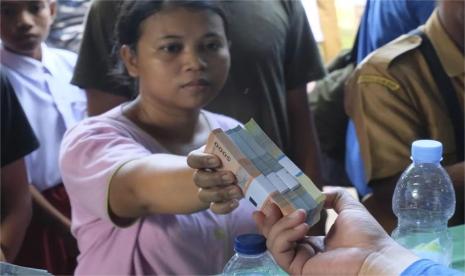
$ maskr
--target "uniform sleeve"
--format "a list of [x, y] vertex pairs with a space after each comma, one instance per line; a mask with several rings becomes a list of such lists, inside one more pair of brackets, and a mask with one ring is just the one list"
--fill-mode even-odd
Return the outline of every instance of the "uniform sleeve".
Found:
[[403, 171], [410, 162], [410, 144], [419, 137], [424, 137], [426, 127], [422, 125], [421, 116], [416, 109], [414, 102], [408, 92], [408, 88], [403, 87], [392, 77], [384, 71], [369, 64], [363, 64], [349, 80], [346, 86], [346, 111], [354, 123], [365, 167], [366, 180], [380, 179], [392, 176]]
[[452, 269], [440, 264], [439, 264], [427, 259], [420, 259], [412, 264], [404, 270], [401, 274], [401, 276], [422, 275], [426, 276], [447, 275], [452, 276], [456, 276], [463, 275], [463, 273], [457, 270]]
[[151, 154], [148, 150], [138, 143], [129, 135], [124, 131], [105, 123], [97, 123], [90, 121], [83, 121], [66, 133], [62, 143], [60, 154], [60, 168], [64, 184], [71, 200], [72, 207], [79, 207], [80, 210], [86, 210], [87, 214], [102, 219], [111, 220], [108, 211], [108, 201], [107, 194], [110, 181], [114, 173], [124, 164], [132, 160], [142, 158]]
[[84, 89], [90, 88], [99, 90], [121, 96], [131, 97], [131, 90], [126, 87], [118, 85], [114, 82], [110, 76], [113, 64], [112, 59], [113, 43], [113, 31], [121, 2], [117, 0], [113, 1], [98, 0], [92, 2], [87, 18], [80, 50], [72, 81], [72, 83]]
[[284, 65], [285, 69], [286, 88], [287, 90], [294, 89], [311, 81], [321, 79], [325, 74], [325, 70], [323, 66], [317, 44], [315, 41], [306, 16], [305, 11], [300, 1], [285, 1], [288, 6], [290, 23], [286, 41], [286, 56]]
[[25, 156], [38, 148], [39, 144], [28, 121], [12, 87], [7, 78], [2, 72], [1, 75], [1, 155], [1, 168], [8, 164]]

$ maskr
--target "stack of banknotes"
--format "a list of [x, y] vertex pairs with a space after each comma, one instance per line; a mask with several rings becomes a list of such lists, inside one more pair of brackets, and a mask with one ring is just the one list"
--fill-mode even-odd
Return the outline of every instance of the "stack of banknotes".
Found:
[[220, 129], [215, 129], [209, 136], [205, 152], [217, 155], [222, 161], [222, 170], [228, 170], [234, 173], [246, 199], [252, 203], [259, 211], [272, 203], [276, 204], [285, 216], [297, 209], [304, 209], [307, 213], [307, 222], [310, 226], [319, 221], [325, 197], [313, 183], [272, 141], [252, 118], [244, 127], [238, 126], [225, 132]]

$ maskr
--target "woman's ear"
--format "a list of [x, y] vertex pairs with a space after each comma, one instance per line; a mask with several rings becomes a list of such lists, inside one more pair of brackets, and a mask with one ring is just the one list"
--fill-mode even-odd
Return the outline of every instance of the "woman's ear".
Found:
[[135, 78], [138, 77], [137, 57], [133, 50], [127, 45], [123, 45], [120, 50], [120, 56], [125, 66], [127, 71], [130, 76]]

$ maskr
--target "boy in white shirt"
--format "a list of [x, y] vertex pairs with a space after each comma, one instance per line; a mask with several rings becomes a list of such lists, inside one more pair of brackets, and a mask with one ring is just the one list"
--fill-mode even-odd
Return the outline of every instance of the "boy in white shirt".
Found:
[[26, 162], [34, 205], [33, 219], [29, 228], [22, 248], [15, 263], [26, 266], [46, 269], [53, 274], [72, 274], [76, 263], [77, 250], [76, 243], [70, 232], [70, 222], [71, 212], [68, 197], [64, 189], [58, 167], [58, 153], [64, 131], [86, 116], [86, 100], [85, 93], [70, 82], [77, 55], [68, 51], [48, 48], [43, 42], [47, 37], [56, 12], [56, 0], [21, 1], [1, 0], [1, 63], [40, 142], [40, 148], [26, 157]]

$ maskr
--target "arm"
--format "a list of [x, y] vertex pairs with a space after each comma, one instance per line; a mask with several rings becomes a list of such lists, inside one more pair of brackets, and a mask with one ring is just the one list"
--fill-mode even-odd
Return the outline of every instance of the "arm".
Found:
[[109, 205], [113, 213], [119, 217], [126, 218], [135, 218], [154, 213], [165, 213], [174, 214], [179, 213], [186, 214], [196, 212], [209, 207], [208, 204], [201, 202], [197, 195], [197, 189], [192, 180], [193, 170], [187, 167], [185, 157], [165, 154], [155, 154], [147, 157], [132, 161], [125, 164], [115, 173], [110, 182], [109, 195]]
[[124, 89], [124, 94], [120, 89], [112, 80], [109, 75], [112, 69], [113, 30], [116, 22], [116, 16], [119, 12], [120, 5], [124, 1], [92, 1], [86, 20], [80, 49], [72, 81], [72, 83], [80, 87], [86, 91], [88, 102], [88, 115], [92, 116], [100, 114], [109, 110], [123, 102], [128, 100], [132, 91]]
[[291, 152], [290, 156], [303, 171], [306, 174], [314, 181], [317, 186], [321, 189], [323, 185], [321, 170], [321, 156], [319, 144], [316, 133], [316, 130], [313, 118], [307, 103], [308, 103], [306, 89], [306, 85], [298, 88], [288, 91], [288, 113], [290, 125], [291, 147]]
[[289, 122], [290, 134], [289, 156], [302, 170], [306, 174], [311, 178], [320, 189], [323, 187], [323, 179], [321, 171], [321, 156], [319, 143], [313, 116], [310, 111], [308, 103], [306, 86], [308, 82], [325, 77], [325, 72], [317, 44], [315, 41], [304, 10], [301, 1], [285, 1], [286, 5], [289, 5], [290, 15], [289, 21], [290, 27], [286, 36], [286, 48], [285, 59], [283, 62], [285, 78], [287, 113]]
[[464, 185], [464, 180], [465, 174], [464, 176], [465, 168], [465, 164], [463, 160], [462, 162], [452, 165], [445, 167], [445, 168], [451, 179], [453, 183], [456, 190], [458, 189], [462, 189], [463, 191]]
[[29, 189], [34, 203], [38, 208], [36, 208], [38, 217], [42, 220], [48, 221], [50, 223], [56, 223], [57, 225], [61, 225], [63, 230], [69, 233], [71, 226], [71, 221], [51, 204], [33, 185], [29, 185]]
[[128, 98], [123, 96], [115, 95], [101, 90], [95, 89], [86, 89], [88, 115], [91, 116], [99, 115], [128, 100]]
[[445, 169], [449, 175], [452, 181], [455, 190], [456, 200], [456, 209], [454, 215], [449, 222], [450, 225], [458, 225], [464, 223], [465, 212], [464, 208], [465, 204], [465, 186], [464, 182], [465, 172], [465, 164], [462, 160], [462, 162], [458, 163], [445, 167]]
[[[199, 211], [208, 208], [212, 202], [228, 201], [229, 198], [228, 189], [224, 190], [217, 188], [212, 189], [205, 195], [198, 196], [199, 188], [194, 184], [193, 175], [195, 171], [187, 166], [186, 157], [166, 154], [155, 154], [138, 160], [131, 161], [122, 166], [115, 174], [111, 180], [109, 192], [109, 202], [112, 212], [122, 218], [134, 218], [154, 213], [183, 214], [187, 214]], [[229, 173], [229, 178], [225, 179], [221, 178], [222, 173], [215, 180], [220, 180], [214, 184], [227, 186], [235, 182], [235, 178]], [[215, 158], [216, 166], [219, 166], [219, 160]], [[238, 187], [233, 187], [236, 192]], [[242, 196], [239, 192], [238, 198]], [[227, 212], [219, 210], [220, 213]]]
[[[321, 154], [315, 126], [312, 114], [309, 109], [306, 90], [306, 85], [292, 90], [288, 91], [288, 111], [290, 124], [291, 148], [291, 157], [306, 175], [310, 177], [317, 187], [321, 190], [324, 184], [321, 169]], [[320, 222], [311, 229], [311, 233], [316, 234], [323, 234], [324, 232], [326, 217], [326, 211], [322, 211]]]
[[21, 158], [3, 167], [1, 171], [2, 198], [1, 231], [1, 251], [3, 254], [6, 261], [13, 262], [21, 246], [25, 233], [30, 221], [32, 213], [31, 198], [28, 188], [27, 174], [23, 158]]
[[392, 232], [396, 226], [397, 219], [392, 210], [392, 198], [397, 181], [401, 174], [396, 174], [395, 176], [379, 180], [372, 180], [369, 184], [373, 191], [372, 195], [364, 199], [363, 202], [364, 205], [368, 210], [371, 214], [383, 227], [388, 233]]

